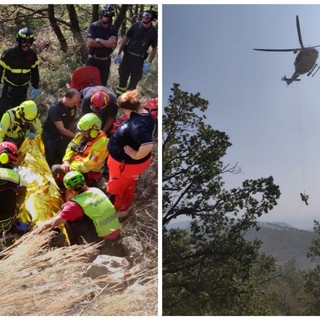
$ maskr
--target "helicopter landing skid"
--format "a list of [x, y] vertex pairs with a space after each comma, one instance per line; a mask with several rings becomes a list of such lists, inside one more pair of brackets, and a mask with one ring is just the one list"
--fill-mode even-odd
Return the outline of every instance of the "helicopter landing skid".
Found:
[[[312, 77], [316, 74], [320, 67], [320, 65], [319, 67], [317, 63], [307, 74], [307, 76], [310, 76], [311, 74]], [[314, 71], [317, 66], [317, 68], [315, 72], [312, 71]]]

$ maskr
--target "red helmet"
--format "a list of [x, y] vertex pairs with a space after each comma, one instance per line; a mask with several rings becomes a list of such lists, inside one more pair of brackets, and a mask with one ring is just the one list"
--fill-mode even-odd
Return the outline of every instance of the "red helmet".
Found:
[[[11, 142], [5, 141], [1, 143], [0, 144], [0, 163], [5, 164], [11, 162], [16, 161], [18, 157], [18, 150], [17, 146], [13, 143]], [[7, 156], [4, 155], [6, 154]]]
[[95, 92], [94, 93], [91, 97], [90, 102], [90, 106], [91, 110], [95, 113], [102, 113], [109, 103], [109, 98], [108, 93], [102, 90], [99, 90]]

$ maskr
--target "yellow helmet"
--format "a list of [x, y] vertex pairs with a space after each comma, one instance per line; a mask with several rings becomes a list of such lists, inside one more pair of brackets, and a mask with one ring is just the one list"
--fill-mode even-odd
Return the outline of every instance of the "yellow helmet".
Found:
[[35, 102], [31, 100], [26, 100], [28, 101], [25, 101], [18, 107], [19, 111], [19, 115], [26, 121], [32, 121], [36, 119], [38, 117], [39, 113], [37, 106]]

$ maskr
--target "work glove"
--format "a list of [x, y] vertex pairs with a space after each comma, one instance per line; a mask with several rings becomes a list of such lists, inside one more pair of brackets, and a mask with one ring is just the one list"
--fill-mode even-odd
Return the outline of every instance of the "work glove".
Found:
[[114, 63], [116, 64], [120, 64], [121, 60], [121, 56], [119, 52], [114, 58]]
[[18, 220], [17, 221], [15, 225], [15, 229], [18, 231], [27, 232], [29, 230], [30, 226], [29, 224], [21, 222], [22, 221]]
[[30, 139], [33, 139], [36, 135], [36, 133], [32, 132], [31, 131], [28, 135], [29, 140]]
[[143, 74], [144, 74], [150, 70], [151, 64], [152, 63], [148, 62], [143, 65], [143, 71], [142, 69]]
[[33, 88], [32, 88], [30, 96], [32, 100], [38, 97], [39, 91], [39, 89]]

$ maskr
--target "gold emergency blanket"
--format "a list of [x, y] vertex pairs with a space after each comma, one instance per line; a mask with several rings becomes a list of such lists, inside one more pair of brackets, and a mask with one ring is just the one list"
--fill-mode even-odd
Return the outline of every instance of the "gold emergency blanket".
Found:
[[45, 159], [44, 145], [41, 136], [37, 135], [33, 140], [25, 139], [19, 150], [18, 163], [16, 167], [21, 179], [21, 185], [26, 187], [26, 195], [19, 211], [18, 216], [22, 222], [27, 223], [32, 227], [36, 225], [40, 226], [42, 222], [55, 215], [59, 210], [63, 202], [59, 189], [54, 179], [51, 171]]

